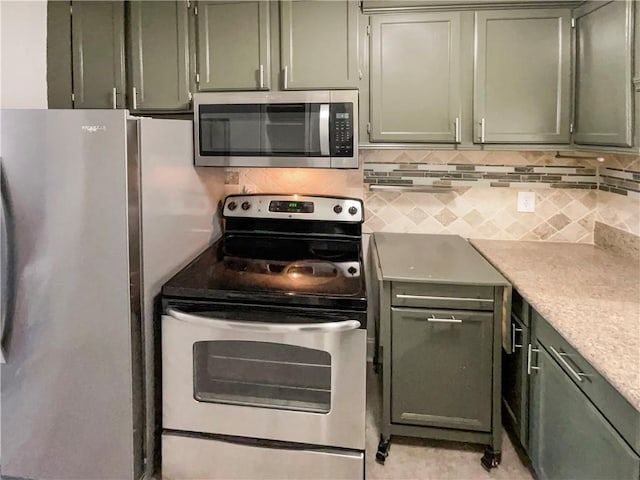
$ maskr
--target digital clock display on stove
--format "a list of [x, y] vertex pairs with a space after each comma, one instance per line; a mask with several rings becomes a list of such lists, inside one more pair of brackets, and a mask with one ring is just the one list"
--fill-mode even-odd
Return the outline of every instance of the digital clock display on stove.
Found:
[[314, 206], [313, 202], [285, 201], [271, 201], [269, 205], [269, 211], [272, 212], [297, 213], [314, 213]]

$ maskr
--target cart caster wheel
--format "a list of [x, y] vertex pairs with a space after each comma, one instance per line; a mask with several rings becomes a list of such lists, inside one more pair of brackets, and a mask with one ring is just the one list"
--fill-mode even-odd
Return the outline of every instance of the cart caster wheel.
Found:
[[481, 459], [481, 463], [484, 468], [488, 471], [496, 467], [500, 464], [501, 460], [501, 452], [492, 450], [490, 447], [485, 448], [483, 457]]
[[386, 458], [389, 453], [390, 443], [390, 439], [385, 439], [383, 435], [380, 435], [380, 439], [378, 447], [376, 454], [376, 461], [379, 463], [384, 465]]

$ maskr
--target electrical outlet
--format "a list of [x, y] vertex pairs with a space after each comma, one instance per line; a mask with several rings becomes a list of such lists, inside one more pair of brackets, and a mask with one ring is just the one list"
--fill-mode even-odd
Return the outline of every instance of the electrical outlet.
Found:
[[518, 192], [517, 207], [517, 212], [535, 212], [535, 192]]

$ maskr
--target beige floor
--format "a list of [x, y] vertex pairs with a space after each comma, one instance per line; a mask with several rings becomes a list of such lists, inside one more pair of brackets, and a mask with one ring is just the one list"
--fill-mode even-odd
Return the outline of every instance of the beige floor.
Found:
[[466, 480], [485, 479], [503, 479], [507, 480], [526, 479], [533, 479], [532, 474], [519, 458], [508, 436], [503, 434], [502, 464], [489, 473], [482, 468], [480, 461], [484, 447], [477, 445], [399, 437], [393, 437], [389, 454], [384, 465], [378, 464], [375, 459], [379, 436], [380, 402], [381, 395], [379, 378], [369, 365], [367, 376], [367, 413], [366, 436], [366, 476], [367, 480], [380, 479], [409, 480], [418, 479], [431, 479], [435, 480], [454, 479]]

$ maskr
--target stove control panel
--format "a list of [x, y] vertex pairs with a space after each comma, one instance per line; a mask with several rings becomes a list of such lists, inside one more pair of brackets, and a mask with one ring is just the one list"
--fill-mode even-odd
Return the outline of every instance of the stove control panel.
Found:
[[244, 195], [230, 195], [224, 200], [223, 217], [267, 218], [280, 219], [284, 218], [329, 221], [360, 222], [364, 221], [363, 203], [361, 199], [342, 197], [269, 194], [248, 194]]

